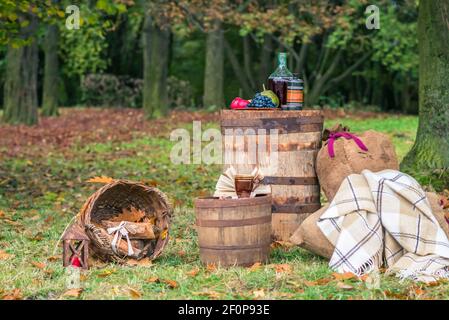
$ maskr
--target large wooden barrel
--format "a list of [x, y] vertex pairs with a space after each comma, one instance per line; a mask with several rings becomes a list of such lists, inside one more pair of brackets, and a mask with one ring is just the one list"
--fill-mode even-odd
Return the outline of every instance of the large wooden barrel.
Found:
[[195, 199], [196, 222], [201, 261], [206, 264], [214, 264], [224, 266], [239, 265], [244, 266], [248, 266], [258, 262], [264, 263], [268, 260], [269, 256], [271, 237], [271, 195], [265, 195], [252, 198], [229, 199], [207, 198]]
[[[292, 234], [305, 218], [320, 208], [320, 189], [315, 169], [315, 162], [321, 143], [323, 124], [323, 116], [321, 110], [284, 111], [280, 110], [221, 110], [221, 128], [223, 136], [224, 152], [224, 170], [232, 164], [236, 169], [238, 174], [249, 174], [257, 165], [265, 176], [263, 183], [271, 185], [272, 189], [272, 232], [275, 240], [288, 240]], [[258, 149], [256, 157], [249, 155], [248, 151]], [[275, 154], [277, 154], [277, 161], [272, 160]], [[273, 134], [277, 130], [277, 134], [270, 135], [270, 129]]]

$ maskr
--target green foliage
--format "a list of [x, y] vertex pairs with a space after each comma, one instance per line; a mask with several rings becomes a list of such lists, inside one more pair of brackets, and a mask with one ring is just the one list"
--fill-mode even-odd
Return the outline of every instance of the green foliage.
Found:
[[105, 55], [108, 44], [105, 40], [105, 33], [110, 24], [109, 20], [102, 20], [97, 13], [90, 10], [88, 6], [82, 5], [79, 10], [83, 12], [80, 21], [80, 28], [71, 30], [61, 27], [61, 33], [60, 54], [64, 61], [63, 70], [68, 76], [81, 76], [90, 73], [97, 73], [103, 71], [108, 67], [109, 60]]
[[341, 10], [344, 10], [344, 14], [337, 17], [335, 26], [331, 31], [326, 45], [332, 48], [346, 48], [351, 47], [351, 49], [357, 52], [364, 50], [369, 39], [373, 37], [373, 33], [367, 34], [365, 23], [366, 16], [364, 12], [367, 5], [366, 3], [355, 0], [349, 0]]
[[[368, 0], [320, 1], [276, 1], [274, 6], [270, 1], [183, 0], [175, 1], [156, 0], [152, 1], [108, 0], [81, 1], [80, 6], [81, 26], [79, 30], [68, 30], [64, 25], [66, 15], [63, 8], [70, 2], [60, 0], [57, 6], [49, 0], [5, 0], [0, 3], [0, 66], [0, 86], [3, 78], [1, 53], [7, 43], [17, 46], [26, 45], [29, 38], [18, 36], [22, 25], [26, 25], [28, 20], [22, 14], [31, 12], [39, 17], [40, 33], [44, 33], [47, 23], [57, 23], [61, 27], [60, 54], [62, 83], [66, 86], [68, 104], [81, 104], [80, 86], [85, 75], [103, 73], [139, 78], [143, 77], [142, 41], [143, 15], [148, 14], [154, 23], [164, 28], [169, 28], [172, 34], [170, 49], [167, 53], [170, 63], [168, 75], [190, 83], [194, 104], [200, 105], [204, 94], [205, 35], [214, 19], [222, 20], [226, 38], [241, 65], [243, 76], [239, 78], [225, 55], [224, 88], [225, 98], [227, 102], [263, 81], [260, 70], [271, 70], [275, 66], [265, 62], [262, 67], [263, 38], [268, 34], [273, 38], [269, 59], [274, 60], [275, 53], [282, 50], [289, 52], [292, 71], [299, 72], [306, 81], [306, 99], [310, 96], [315, 83], [328, 70], [337, 53], [341, 51], [341, 59], [323, 87], [323, 92], [314, 93], [316, 103], [338, 105], [351, 102], [382, 106], [384, 110], [388, 108], [401, 109], [408, 112], [416, 112], [417, 98], [417, 12], [416, 1], [397, 1], [381, 0], [375, 3], [380, 9], [381, 30], [367, 30], [365, 26], [365, 8], [370, 4]], [[363, 55], [372, 52], [371, 56], [344, 79], [336, 83], [330, 81], [342, 74]], [[242, 36], [250, 36], [250, 67], [244, 66]], [[304, 61], [300, 70], [299, 57], [303, 43], [308, 45]], [[346, 80], [357, 76], [357, 88]], [[250, 79], [249, 84], [242, 83], [242, 79]], [[325, 55], [326, 48], [332, 49]]]
[[172, 46], [172, 53], [173, 55], [168, 73], [181, 80], [188, 81], [192, 88], [194, 99], [198, 103], [202, 94], [205, 58], [204, 52], [205, 48], [204, 37], [200, 34], [196, 33], [193, 37], [187, 38], [179, 38], [175, 37]]
[[392, 71], [403, 72], [410, 72], [417, 78], [418, 66], [418, 48], [417, 25], [417, 17], [412, 15], [409, 20], [401, 21], [401, 12], [405, 11], [416, 15], [417, 9], [416, 5], [409, 5], [405, 7], [385, 6], [382, 9], [381, 22], [381, 28], [377, 31], [372, 43], [375, 52], [373, 56], [373, 60], [379, 62]]
[[28, 44], [30, 40], [31, 34], [24, 35], [21, 30], [29, 26], [32, 15], [35, 16], [40, 20], [46, 23], [53, 23], [65, 15], [65, 14], [58, 5], [53, 4], [51, 0], [2, 0], [0, 3], [0, 45], [10, 45], [15, 48]]

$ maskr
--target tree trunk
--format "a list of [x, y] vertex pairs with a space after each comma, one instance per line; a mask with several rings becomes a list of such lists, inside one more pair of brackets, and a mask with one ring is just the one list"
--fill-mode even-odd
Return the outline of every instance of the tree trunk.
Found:
[[420, 1], [419, 6], [418, 31], [419, 51], [419, 124], [415, 144], [402, 162], [401, 168], [412, 173], [424, 172], [429, 169], [449, 169], [449, 59], [449, 4], [447, 0], [433, 0], [431, 1]]
[[251, 44], [250, 40], [251, 40], [249, 35], [247, 35], [243, 37], [243, 47], [244, 65], [245, 73], [250, 85], [252, 90], [256, 90], [257, 87], [254, 80], [254, 77], [251, 66], [252, 65], [251, 50]]
[[272, 56], [273, 46], [272, 35], [268, 34], [265, 34], [261, 52], [260, 65], [259, 83], [265, 83], [266, 86], [267, 84], [267, 80], [270, 75], [274, 70], [272, 68]]
[[143, 89], [143, 107], [147, 118], [156, 118], [165, 115], [168, 110], [167, 79], [169, 58], [170, 35], [170, 31], [153, 25], [152, 17], [146, 16], [143, 28], [143, 76], [144, 80]]
[[243, 95], [246, 99], [247, 98], [251, 97], [253, 95], [253, 91], [250, 86], [247, 78], [245, 74], [246, 73], [241, 72], [242, 68], [238, 60], [238, 59], [229, 43], [225, 37], [224, 39], [224, 47], [226, 54], [227, 58], [231, 64], [233, 71], [239, 82], [243, 90]]
[[38, 123], [38, 114], [37, 110], [38, 106], [37, 91], [38, 55], [38, 49], [36, 40], [34, 34], [37, 28], [37, 20], [32, 18], [29, 25], [21, 31], [21, 36], [25, 38], [31, 37], [31, 41], [28, 45], [18, 48], [8, 47], [6, 73], [4, 87], [4, 113], [3, 118], [5, 122], [13, 124], [22, 124], [32, 125]]
[[217, 21], [214, 24], [213, 30], [209, 31], [207, 35], [206, 46], [206, 56], [204, 82], [204, 94], [203, 103], [205, 107], [214, 106], [222, 107], [224, 103], [223, 84], [224, 77], [223, 58], [223, 46], [224, 48], [223, 33], [221, 22]]
[[43, 92], [42, 115], [47, 116], [54, 116], [58, 115], [58, 97], [59, 71], [58, 52], [59, 30], [57, 25], [49, 25], [47, 31], [45, 42], [45, 56], [44, 77]]

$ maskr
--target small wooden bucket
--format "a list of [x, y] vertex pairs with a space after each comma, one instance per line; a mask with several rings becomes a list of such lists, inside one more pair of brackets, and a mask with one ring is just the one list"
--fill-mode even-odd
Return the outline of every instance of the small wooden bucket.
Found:
[[270, 195], [263, 195], [253, 198], [225, 199], [211, 198], [200, 198], [195, 200], [196, 222], [198, 234], [201, 261], [206, 264], [214, 264], [224, 266], [238, 265], [241, 266], [249, 266], [257, 262], [264, 263], [268, 261], [269, 257], [271, 237], [271, 202], [272, 200]]

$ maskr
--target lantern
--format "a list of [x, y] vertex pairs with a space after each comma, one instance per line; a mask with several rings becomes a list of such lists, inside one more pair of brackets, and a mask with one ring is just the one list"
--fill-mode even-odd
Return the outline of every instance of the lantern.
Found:
[[62, 238], [63, 242], [63, 266], [66, 267], [71, 266], [80, 267], [84, 269], [88, 269], [88, 256], [89, 244], [90, 240], [80, 226], [74, 224], [67, 229]]

